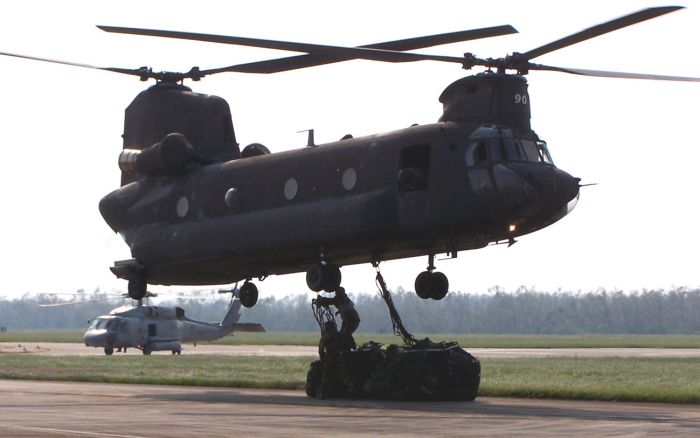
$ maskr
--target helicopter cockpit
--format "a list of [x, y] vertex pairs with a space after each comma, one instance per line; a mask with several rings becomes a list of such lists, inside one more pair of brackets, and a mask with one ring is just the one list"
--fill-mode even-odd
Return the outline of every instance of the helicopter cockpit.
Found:
[[465, 153], [465, 162], [468, 167], [482, 166], [489, 163], [510, 162], [520, 162], [541, 163], [553, 166], [553, 161], [544, 141], [516, 137], [510, 129], [492, 125], [488, 125], [478, 128], [471, 136], [472, 140], [467, 147]]
[[94, 330], [104, 330], [117, 331], [121, 323], [121, 319], [112, 317], [98, 317], [91, 323], [88, 329], [88, 332]]

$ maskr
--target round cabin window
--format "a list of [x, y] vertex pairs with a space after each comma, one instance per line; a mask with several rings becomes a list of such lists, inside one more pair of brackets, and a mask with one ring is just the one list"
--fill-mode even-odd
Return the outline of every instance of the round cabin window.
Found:
[[291, 200], [295, 198], [297, 194], [298, 190], [298, 184], [295, 178], [289, 178], [286, 182], [284, 186], [284, 193], [285, 197], [287, 200]]
[[349, 191], [353, 189], [357, 182], [357, 173], [354, 168], [349, 168], [344, 171], [342, 178], [342, 184], [345, 190]]
[[178, 201], [176, 205], [176, 212], [178, 216], [178, 217], [183, 218], [186, 216], [189, 210], [189, 202], [187, 198], [183, 196]]

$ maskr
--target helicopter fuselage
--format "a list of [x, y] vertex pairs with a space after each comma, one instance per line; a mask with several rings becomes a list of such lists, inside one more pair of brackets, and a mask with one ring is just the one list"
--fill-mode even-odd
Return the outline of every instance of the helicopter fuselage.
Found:
[[340, 266], [440, 253], [455, 254], [459, 251], [484, 247], [490, 242], [507, 241], [547, 226], [565, 215], [578, 197], [578, 180], [552, 165], [546, 147], [532, 131], [520, 132], [499, 125], [452, 121], [406, 128], [396, 131], [295, 150], [196, 166], [176, 175], [150, 176], [125, 185], [103, 199], [100, 206], [106, 221], [125, 238], [135, 260], [146, 268], [148, 283], [193, 285], [230, 283], [244, 279], [304, 271], [309, 265], [323, 261]]
[[146, 306], [122, 306], [111, 311], [109, 315], [103, 315], [94, 319], [84, 335], [85, 346], [100, 347], [105, 349], [106, 354], [112, 354], [114, 348], [140, 348], [146, 355], [153, 351], [164, 350], [180, 353], [182, 344], [216, 340], [237, 330], [246, 331], [265, 331], [259, 324], [238, 324], [240, 301], [235, 298], [231, 303], [222, 323], [211, 323], [194, 320], [186, 317], [184, 309], [180, 307]]

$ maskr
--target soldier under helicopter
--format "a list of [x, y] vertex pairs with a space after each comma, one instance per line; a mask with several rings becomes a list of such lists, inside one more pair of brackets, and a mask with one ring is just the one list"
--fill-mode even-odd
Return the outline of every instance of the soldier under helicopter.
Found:
[[339, 339], [343, 350], [351, 350], [357, 348], [356, 344], [352, 335], [354, 331], [358, 328], [360, 321], [359, 315], [355, 308], [353, 303], [347, 295], [343, 287], [339, 287], [335, 292], [335, 297], [320, 297], [316, 298], [316, 302], [319, 306], [323, 306], [327, 307], [333, 305], [338, 309], [336, 314], [339, 314], [342, 322], [339, 334]]

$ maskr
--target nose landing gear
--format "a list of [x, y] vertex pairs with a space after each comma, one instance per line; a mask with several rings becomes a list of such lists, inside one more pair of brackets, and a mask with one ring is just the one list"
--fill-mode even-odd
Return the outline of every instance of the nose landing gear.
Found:
[[449, 288], [449, 281], [445, 274], [435, 271], [434, 260], [434, 255], [429, 255], [429, 265], [426, 271], [422, 272], [417, 276], [414, 284], [416, 293], [421, 299], [426, 299], [431, 298], [435, 300], [442, 300], [446, 295]]

